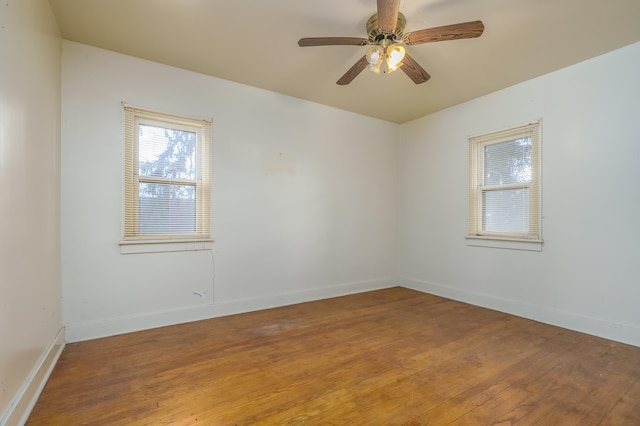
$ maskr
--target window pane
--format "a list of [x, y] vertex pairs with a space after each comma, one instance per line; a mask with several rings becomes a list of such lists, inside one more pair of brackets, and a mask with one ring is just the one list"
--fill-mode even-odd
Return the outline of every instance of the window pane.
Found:
[[482, 195], [483, 197], [482, 227], [484, 232], [525, 233], [529, 233], [529, 188], [516, 189], [489, 191], [484, 191]]
[[531, 182], [532, 170], [531, 156], [532, 150], [531, 137], [519, 139], [488, 145], [484, 147], [484, 185], [502, 185]]
[[172, 185], [141, 182], [139, 186], [139, 230], [140, 234], [155, 233], [192, 233], [196, 231], [196, 185]]
[[152, 176], [165, 178], [196, 179], [196, 156], [197, 136], [195, 132], [174, 129], [141, 124], [138, 126], [139, 148], [138, 156], [140, 176]]

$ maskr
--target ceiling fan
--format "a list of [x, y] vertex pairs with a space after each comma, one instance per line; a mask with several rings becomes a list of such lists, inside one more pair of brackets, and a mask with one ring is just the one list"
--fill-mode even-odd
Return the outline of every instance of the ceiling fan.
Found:
[[356, 62], [336, 83], [340, 85], [348, 84], [367, 67], [378, 73], [389, 73], [399, 68], [417, 84], [426, 82], [431, 76], [406, 52], [404, 46], [414, 45], [432, 42], [480, 37], [485, 27], [480, 20], [425, 29], [404, 33], [406, 22], [404, 15], [399, 12], [400, 0], [377, 0], [377, 13], [370, 17], [365, 27], [369, 38], [347, 37], [322, 37], [302, 38], [297, 42], [300, 47], [324, 46], [335, 45], [371, 46], [365, 55]]

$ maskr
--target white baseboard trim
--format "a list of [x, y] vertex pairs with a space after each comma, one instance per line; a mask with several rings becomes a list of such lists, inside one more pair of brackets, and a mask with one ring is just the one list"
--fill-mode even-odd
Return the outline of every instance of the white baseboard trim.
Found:
[[398, 285], [396, 277], [385, 277], [370, 280], [346, 283], [324, 287], [289, 292], [255, 298], [215, 302], [210, 304], [140, 314], [102, 320], [71, 324], [65, 324], [65, 334], [67, 342], [76, 342], [160, 327], [224, 316], [278, 307], [305, 302], [393, 287]]
[[65, 346], [65, 335], [64, 328], [61, 328], [55, 337], [44, 352], [37, 363], [6, 412], [0, 420], [0, 425], [5, 426], [22, 425], [26, 422], [42, 391]]
[[616, 323], [596, 318], [554, 309], [544, 306], [530, 304], [519, 301], [473, 292], [436, 283], [419, 280], [407, 277], [398, 277], [399, 286], [491, 309], [548, 324], [640, 347], [640, 327], [628, 324]]

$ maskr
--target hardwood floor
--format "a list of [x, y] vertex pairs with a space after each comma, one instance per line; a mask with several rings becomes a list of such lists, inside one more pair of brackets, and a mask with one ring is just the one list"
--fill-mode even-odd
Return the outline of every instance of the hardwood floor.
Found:
[[30, 418], [27, 425], [255, 425], [450, 425], [600, 425], [640, 425], [640, 348], [630, 346], [402, 288], [395, 288], [128, 334], [67, 345]]

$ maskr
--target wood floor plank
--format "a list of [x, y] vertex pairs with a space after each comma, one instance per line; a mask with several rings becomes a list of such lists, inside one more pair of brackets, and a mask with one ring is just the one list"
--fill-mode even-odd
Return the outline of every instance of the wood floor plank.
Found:
[[634, 424], [640, 417], [640, 348], [629, 346], [403, 288], [376, 291], [70, 344], [66, 347], [28, 421], [27, 425], [192, 425], [289, 425], [312, 424], [330, 425], [581, 424]]
[[612, 409], [601, 421], [601, 424], [608, 420], [611, 424], [626, 425], [640, 425], [640, 410], [637, 408], [640, 403], [640, 375], [639, 373], [638, 378], [624, 395], [615, 400]]

